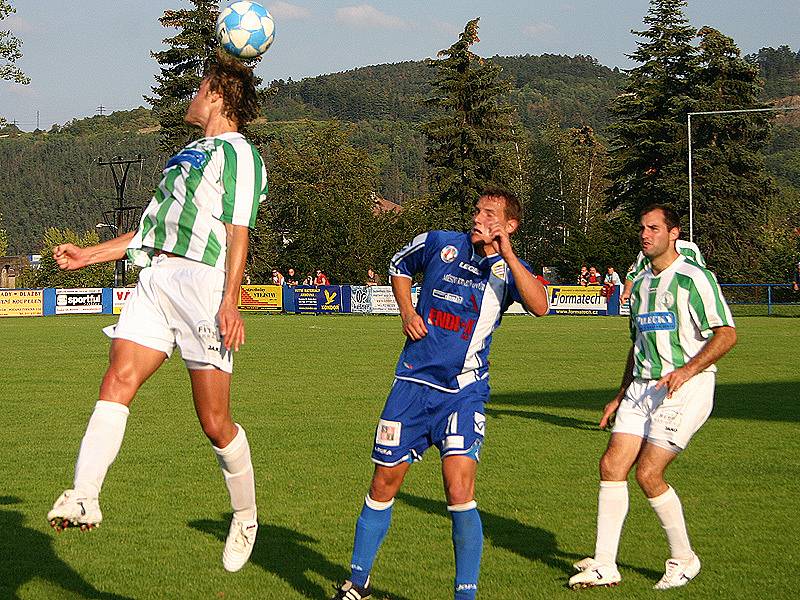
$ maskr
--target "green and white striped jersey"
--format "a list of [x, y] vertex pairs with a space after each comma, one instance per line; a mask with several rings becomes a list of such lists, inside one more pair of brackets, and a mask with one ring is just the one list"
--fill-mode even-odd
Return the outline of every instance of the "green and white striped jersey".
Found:
[[[672, 264], [658, 275], [654, 275], [649, 264], [634, 282], [632, 291], [630, 324], [631, 338], [634, 343], [634, 377], [645, 379], [657, 379], [683, 366], [697, 355], [713, 332], [712, 328], [723, 326], [734, 326], [733, 318], [714, 274], [683, 255], [679, 255]], [[715, 365], [711, 365], [706, 371], [716, 371]]]
[[224, 223], [254, 227], [259, 204], [267, 195], [267, 181], [265, 165], [257, 149], [241, 133], [229, 132], [218, 136], [203, 138], [191, 143], [168, 161], [158, 188], [142, 216], [138, 230], [128, 246], [128, 256], [138, 266], [148, 266], [155, 250], [163, 250], [225, 270], [227, 236]]
[[[698, 246], [692, 242], [679, 239], [675, 240], [675, 247], [677, 252], [689, 258], [702, 267], [707, 266]], [[650, 263], [649, 259], [640, 251], [634, 264], [629, 269], [626, 276], [626, 280], [633, 281]]]

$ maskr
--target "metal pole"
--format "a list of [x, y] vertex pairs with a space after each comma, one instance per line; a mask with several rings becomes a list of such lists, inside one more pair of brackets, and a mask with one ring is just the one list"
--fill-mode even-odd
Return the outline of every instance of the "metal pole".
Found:
[[692, 170], [692, 141], [691, 118], [693, 113], [687, 113], [687, 120], [688, 146], [688, 170], [689, 192], [689, 241], [693, 243], [693, 193]]

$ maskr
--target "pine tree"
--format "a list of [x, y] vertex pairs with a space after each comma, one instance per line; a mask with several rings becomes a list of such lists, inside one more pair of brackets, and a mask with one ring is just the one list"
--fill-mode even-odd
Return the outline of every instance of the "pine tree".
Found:
[[[762, 152], [770, 138], [771, 113], [758, 112], [706, 115], [697, 117], [692, 126], [693, 156], [694, 211], [696, 215], [695, 236], [711, 265], [727, 275], [728, 280], [739, 274], [749, 281], [761, 267], [762, 248], [758, 242], [777, 188], [766, 170]], [[698, 99], [694, 111], [709, 111], [759, 108], [759, 98], [763, 90], [757, 67], [746, 61], [732, 39], [709, 27], [700, 29], [699, 59], [701, 64], [691, 81]]]
[[[171, 154], [183, 147], [188, 141], [196, 137], [196, 130], [185, 124], [183, 120], [187, 106], [197, 90], [207, 65], [215, 60], [218, 44], [215, 35], [216, 20], [219, 12], [217, 0], [187, 0], [194, 8], [189, 9], [167, 10], [159, 20], [163, 27], [177, 29], [179, 33], [163, 41], [170, 47], [166, 50], [150, 53], [160, 66], [160, 74], [155, 76], [158, 85], [151, 87], [154, 95], [144, 97], [152, 106], [161, 126], [160, 143], [163, 150]], [[258, 62], [257, 58], [245, 61], [252, 67]]]
[[510, 92], [510, 83], [502, 78], [502, 68], [483, 59], [469, 50], [478, 40], [478, 18], [468, 22], [458, 41], [449, 48], [438, 53], [440, 59], [429, 62], [436, 72], [433, 82], [434, 94], [426, 102], [439, 110], [438, 115], [422, 126], [428, 142], [426, 160], [430, 166], [430, 186], [442, 203], [454, 206], [463, 218], [471, 213], [473, 204], [481, 190], [489, 183], [508, 183], [502, 181], [503, 157], [501, 146], [515, 139], [513, 131], [513, 109], [505, 103], [505, 96]]
[[623, 206], [635, 215], [645, 206], [656, 201], [670, 203], [680, 210], [686, 210], [688, 197], [686, 175], [687, 162], [686, 113], [693, 110], [692, 78], [698, 64], [697, 49], [692, 44], [697, 31], [690, 26], [682, 11], [686, 0], [651, 0], [649, 11], [644, 20], [648, 30], [631, 32], [644, 39], [637, 43], [637, 50], [629, 56], [641, 65], [628, 71], [629, 79], [623, 93], [615, 100], [612, 111], [616, 119], [610, 130], [612, 135], [610, 152], [612, 161], [610, 176], [614, 183], [610, 191], [609, 206], [613, 208]]

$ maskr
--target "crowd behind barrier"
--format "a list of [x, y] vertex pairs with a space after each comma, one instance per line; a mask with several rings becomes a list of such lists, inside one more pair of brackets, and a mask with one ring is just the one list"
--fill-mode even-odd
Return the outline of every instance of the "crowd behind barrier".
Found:
[[[391, 286], [340, 285], [308, 286], [242, 285], [238, 307], [244, 312], [303, 314], [400, 314], [393, 296]], [[72, 314], [119, 314], [134, 288], [97, 288], [63, 289], [47, 288], [43, 289], [0, 289], [0, 316], [42, 316]], [[598, 287], [547, 285], [550, 314], [620, 315], [619, 297], [621, 285], [609, 297]], [[507, 314], [527, 314], [518, 302], [509, 307]], [[415, 304], [420, 288], [413, 287], [412, 298]]]

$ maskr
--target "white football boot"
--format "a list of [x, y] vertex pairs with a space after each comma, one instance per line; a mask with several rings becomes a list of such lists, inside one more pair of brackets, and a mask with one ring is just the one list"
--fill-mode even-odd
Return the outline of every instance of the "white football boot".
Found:
[[593, 587], [600, 587], [615, 586], [619, 584], [621, 580], [621, 576], [615, 564], [606, 564], [600, 563], [590, 557], [577, 562], [573, 566], [580, 571], [570, 578], [568, 584], [571, 589], [579, 589]]
[[233, 516], [223, 552], [223, 565], [226, 570], [230, 572], [235, 572], [241, 569], [248, 560], [252, 552], [256, 538], [258, 528], [258, 524], [256, 520], [242, 521]]
[[70, 527], [78, 527], [83, 531], [90, 530], [100, 525], [103, 517], [99, 505], [98, 497], [90, 497], [70, 489], [63, 492], [54, 504], [47, 516], [50, 525], [59, 532]]
[[697, 555], [694, 555], [690, 558], [682, 560], [670, 558], [665, 562], [665, 573], [659, 581], [654, 585], [654, 589], [663, 590], [686, 585], [690, 581], [698, 574], [701, 569], [701, 563]]

